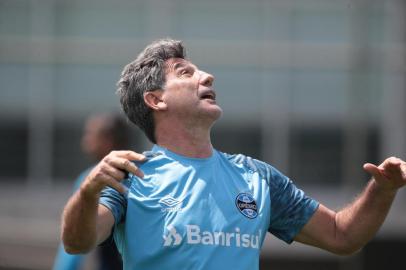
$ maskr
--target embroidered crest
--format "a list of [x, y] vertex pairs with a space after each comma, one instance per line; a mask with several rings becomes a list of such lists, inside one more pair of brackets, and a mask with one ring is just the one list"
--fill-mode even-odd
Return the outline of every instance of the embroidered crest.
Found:
[[240, 193], [236, 198], [235, 203], [239, 211], [246, 217], [252, 219], [256, 218], [258, 214], [257, 210], [257, 206], [256, 202], [251, 194], [247, 193], [243, 192], [245, 193]]

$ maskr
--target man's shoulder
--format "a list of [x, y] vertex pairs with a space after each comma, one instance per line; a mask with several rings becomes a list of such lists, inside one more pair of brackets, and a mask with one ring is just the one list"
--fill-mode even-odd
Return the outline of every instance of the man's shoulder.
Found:
[[277, 186], [282, 186], [286, 184], [290, 179], [276, 168], [268, 163], [251, 157], [243, 154], [230, 154], [217, 151], [223, 156], [224, 160], [225, 159], [236, 166], [244, 167], [248, 171], [252, 173], [258, 173], [261, 177], [261, 178], [267, 180], [268, 184], [274, 187]]
[[269, 173], [270, 169], [271, 171], [272, 166], [263, 161], [253, 158], [244, 154], [239, 153], [237, 154], [232, 154], [219, 151], [217, 151], [223, 158], [229, 162], [238, 166], [242, 166], [246, 168], [247, 170], [261, 174], [265, 179]]
[[137, 167], [141, 167], [140, 168], [148, 165], [155, 164], [158, 162], [168, 162], [169, 160], [167, 157], [160, 152], [149, 151], [145, 151], [142, 153], [146, 158], [146, 159], [142, 161], [133, 161]]

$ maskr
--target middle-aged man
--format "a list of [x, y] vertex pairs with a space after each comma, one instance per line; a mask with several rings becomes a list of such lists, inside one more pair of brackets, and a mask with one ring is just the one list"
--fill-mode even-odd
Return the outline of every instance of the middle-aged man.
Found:
[[144, 131], [147, 137], [155, 144], [151, 151], [141, 155], [131, 151], [119, 151], [110, 153], [91, 171], [78, 191], [69, 200], [64, 210], [62, 230], [62, 236], [66, 251], [73, 253], [85, 253], [106, 240], [112, 235], [123, 258], [124, 269], [258, 269], [260, 250], [267, 231], [288, 243], [296, 241], [324, 249], [340, 255], [352, 254], [362, 248], [375, 234], [385, 219], [398, 189], [406, 184], [406, 163], [400, 159], [391, 157], [378, 166], [367, 163], [363, 168], [373, 176], [362, 193], [348, 206], [336, 212], [308, 197], [285, 176], [268, 164], [240, 154], [231, 155], [220, 152], [212, 147], [210, 135], [211, 127], [223, 112], [216, 100], [216, 93], [213, 87], [213, 76], [200, 70], [185, 57], [185, 49], [180, 41], [166, 39], [153, 42], [132, 62], [125, 67], [118, 85], [121, 104], [129, 119]]

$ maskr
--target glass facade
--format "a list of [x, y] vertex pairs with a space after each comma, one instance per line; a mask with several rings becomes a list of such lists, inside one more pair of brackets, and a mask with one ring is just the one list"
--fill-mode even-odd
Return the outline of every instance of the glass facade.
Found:
[[[318, 136], [324, 136], [326, 127], [337, 132], [334, 137], [342, 137], [361, 122], [362, 127], [380, 136], [382, 116], [386, 109], [384, 101], [387, 90], [400, 92], [389, 98], [404, 98], [403, 78], [388, 88], [388, 78], [405, 72], [400, 65], [391, 62], [393, 48], [404, 55], [401, 29], [391, 26], [404, 15], [397, 7], [403, 5], [401, 1], [225, 1], [166, 1], [164, 5], [158, 1], [120, 1], [116, 4], [106, 1], [1, 1], [0, 32], [2, 47], [0, 61], [1, 91], [0, 108], [4, 126], [14, 122], [28, 123], [27, 134], [49, 133], [50, 143], [41, 143], [32, 136], [26, 135], [25, 152], [30, 152], [25, 163], [27, 172], [22, 174], [34, 177], [71, 178], [73, 174], [42, 175], [29, 169], [38, 153], [31, 152], [42, 147], [29, 146], [37, 143], [43, 147], [50, 159], [55, 159], [43, 173], [54, 171], [59, 157], [53, 157], [59, 127], [67, 118], [76, 132], [85, 116], [91, 112], [119, 110], [118, 100], [115, 94], [115, 84], [123, 66], [133, 58], [150, 40], [167, 36], [183, 39], [187, 45], [190, 58], [203, 69], [215, 75], [219, 101], [224, 109], [224, 118], [215, 126], [219, 134], [228, 134], [228, 125], [240, 130], [250, 128], [259, 132], [249, 149], [242, 149], [261, 159], [281, 165], [289, 175], [302, 166], [296, 157], [305, 156], [304, 149], [296, 144], [298, 136], [310, 129]], [[278, 160], [270, 144], [286, 143], [287, 158]], [[340, 156], [350, 138], [341, 138], [340, 143], [331, 151], [331, 156]], [[283, 127], [290, 139], [279, 139], [274, 130]], [[216, 141], [219, 149], [228, 140], [221, 135]], [[36, 130], [36, 121], [44, 122], [45, 130]], [[237, 143], [235, 147], [225, 147], [232, 152], [242, 152]], [[377, 145], [378, 159], [387, 153]], [[310, 179], [305, 170], [299, 169], [303, 174], [296, 178]], [[79, 153], [67, 155], [66, 159], [76, 160]], [[74, 146], [77, 138], [73, 136], [66, 143]], [[404, 135], [404, 124], [394, 131]], [[342, 171], [344, 166], [339, 165], [335, 170]], [[15, 144], [6, 144], [11, 149]], [[396, 109], [404, 112], [404, 107]]]

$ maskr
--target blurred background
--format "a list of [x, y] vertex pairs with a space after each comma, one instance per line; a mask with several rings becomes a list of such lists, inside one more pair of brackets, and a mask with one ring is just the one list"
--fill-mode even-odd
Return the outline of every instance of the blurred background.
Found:
[[[214, 128], [213, 141], [216, 148], [229, 153], [244, 153], [272, 164], [291, 177], [300, 188], [329, 207], [337, 209], [353, 199], [367, 182], [369, 176], [361, 170], [364, 162], [380, 163], [386, 156], [394, 155], [406, 159], [406, 30], [406, 2], [402, 0], [210, 0], [201, 1], [181, 0], [116, 1], [100, 0], [0, 0], [0, 269], [51, 269], [59, 238], [59, 227], [61, 211], [72, 190], [73, 179], [90, 164], [79, 147], [85, 117], [92, 113], [120, 110], [115, 84], [124, 65], [131, 61], [149, 43], [157, 38], [170, 37], [183, 40], [193, 62], [216, 77], [215, 86], [224, 115]], [[402, 256], [406, 247], [406, 195], [403, 189], [398, 195], [386, 222], [374, 240], [359, 253], [350, 257], [338, 257], [316, 249], [297, 244], [288, 245], [272, 237], [266, 239], [261, 258], [261, 269], [374, 269], [403, 264]], [[132, 145], [140, 153], [151, 146], [139, 131], [134, 128]]]

